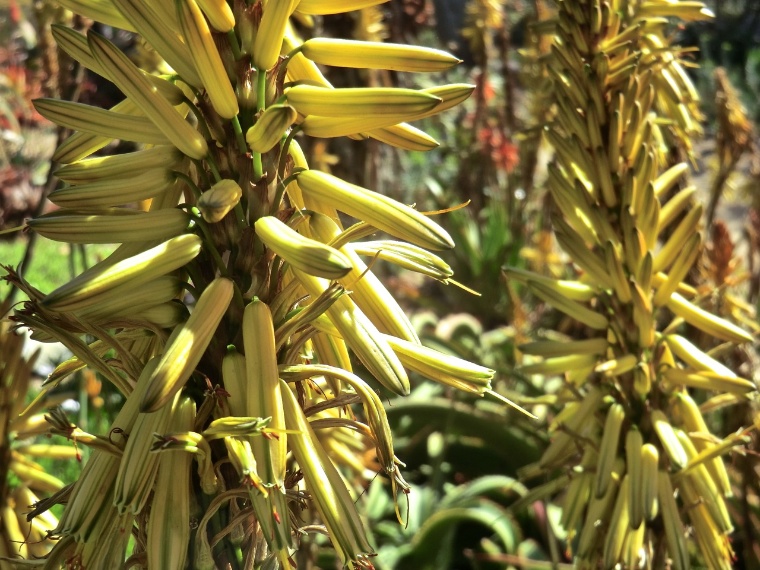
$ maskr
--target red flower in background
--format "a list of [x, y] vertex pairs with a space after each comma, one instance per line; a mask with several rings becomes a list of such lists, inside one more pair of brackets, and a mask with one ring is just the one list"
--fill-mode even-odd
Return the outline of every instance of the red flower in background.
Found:
[[473, 93], [473, 100], [482, 100], [486, 102], [492, 101], [496, 93], [493, 85], [488, 78], [487, 74], [481, 73], [475, 77], [475, 89]]
[[491, 126], [486, 126], [479, 131], [478, 138], [484, 153], [488, 155], [496, 168], [510, 174], [512, 173], [519, 162], [519, 149], [505, 133], [500, 128]]
[[23, 19], [23, 15], [19, 6], [16, 0], [10, 0], [8, 7], [9, 11], [9, 17], [11, 22], [18, 25]]

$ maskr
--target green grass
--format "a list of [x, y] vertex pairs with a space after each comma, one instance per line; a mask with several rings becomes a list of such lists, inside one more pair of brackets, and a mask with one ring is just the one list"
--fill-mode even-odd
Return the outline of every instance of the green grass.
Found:
[[[23, 277], [33, 286], [45, 293], [49, 292], [72, 278], [72, 270], [76, 275], [83, 270], [83, 266], [81, 253], [83, 249], [79, 247], [73, 247], [68, 244], [54, 241], [39, 237], [35, 246], [31, 262], [25, 271]], [[12, 241], [0, 242], [0, 264], [16, 268], [23, 258], [28, 242], [27, 238], [22, 236]], [[89, 267], [113, 251], [114, 246], [108, 245], [97, 245], [84, 247], [86, 263]], [[0, 299], [5, 298], [10, 291], [10, 285], [3, 280], [0, 284]], [[22, 300], [24, 296], [18, 295], [15, 300]], [[74, 249], [73, 264], [72, 261], [72, 249]], [[0, 275], [5, 275], [4, 271], [0, 270]]]
[[[82, 254], [83, 250], [87, 266], [92, 265], [112, 252], [115, 246], [111, 245], [99, 245], [79, 247], [38, 237], [30, 263], [24, 274], [25, 280], [46, 294], [71, 279], [73, 270], [76, 275], [83, 270]], [[84, 463], [74, 460], [55, 460], [46, 458], [35, 459], [45, 470], [67, 483], [76, 480], [79, 476]], [[0, 241], [0, 264], [16, 268], [24, 257], [28, 242], [27, 236], [19, 235], [14, 241]], [[35, 438], [38, 443], [55, 443], [65, 445], [72, 444], [60, 436]], [[79, 424], [84, 429], [90, 427], [102, 430], [100, 422], [105, 420], [96, 415], [89, 418], [93, 423], [88, 426], [88, 422]], [[10, 291], [10, 285], [4, 281], [0, 281], [0, 300], [5, 299]], [[24, 294], [17, 294], [15, 302], [26, 300]], [[88, 455], [89, 449], [80, 446], [85, 460]], [[36, 394], [36, 389], [26, 396], [30, 401]], [[57, 516], [61, 515], [61, 507], [55, 507], [54, 512]], [[0, 277], [6, 273], [0, 268]], [[75, 388], [78, 384], [72, 383], [70, 387]]]

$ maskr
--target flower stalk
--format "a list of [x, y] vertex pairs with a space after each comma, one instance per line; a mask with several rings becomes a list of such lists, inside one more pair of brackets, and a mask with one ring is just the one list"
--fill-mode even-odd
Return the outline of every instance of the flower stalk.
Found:
[[566, 380], [558, 395], [568, 403], [554, 421], [553, 438], [540, 461], [525, 474], [568, 472], [571, 478], [563, 495], [563, 525], [578, 568], [691, 567], [684, 529], [691, 524], [700, 555], [710, 569], [730, 569], [732, 564], [731, 523], [726, 504], [730, 491], [723, 458], [738, 442], [711, 434], [691, 395], [692, 389], [734, 393], [756, 392], [755, 383], [741, 378], [681, 336], [684, 322], [717, 339], [741, 344], [753, 338], [737, 326], [702, 309], [694, 290], [683, 282], [697, 258], [702, 241], [699, 224], [702, 212], [679, 187], [688, 165], [670, 162], [668, 144], [690, 154], [691, 137], [699, 133], [698, 97], [675, 48], [670, 45], [664, 17], [698, 20], [712, 16], [701, 2], [590, 0], [558, 3], [551, 54], [546, 61], [554, 87], [555, 116], [545, 133], [556, 154], [547, 181], [556, 212], [552, 219], [557, 239], [575, 266], [576, 285], [508, 268], [507, 277], [525, 284], [532, 293], [576, 322], [578, 338], [569, 342], [539, 341], [522, 346], [523, 353], [542, 357], [521, 367], [526, 374], [563, 375]]
[[[341, 472], [343, 462], [375, 441], [383, 467], [404, 490], [387, 420], [374, 389], [381, 384], [402, 395], [409, 392], [409, 378], [401, 360], [435, 378], [479, 394], [488, 388], [493, 371], [421, 348], [407, 317], [354, 250], [372, 253], [385, 245], [355, 243], [375, 232], [344, 233], [338, 210], [395, 237], [388, 260], [447, 282], [451, 269], [427, 249], [444, 250], [454, 246], [449, 234], [427, 216], [396, 201], [311, 168], [297, 141], [307, 136], [370, 136], [401, 148], [430, 149], [432, 137], [404, 123], [441, 112], [468, 98], [474, 87], [457, 83], [428, 89], [332, 88], [316, 64], [440, 72], [459, 63], [451, 54], [427, 48], [311, 39], [305, 50], [289, 21], [362, 8], [368, 2], [179, 0], [159, 3], [144, 0], [65, 0], [64, 5], [85, 17], [137, 33], [174, 71], [159, 78], [140, 68], [103, 36], [58, 29], [61, 45], [79, 62], [114, 83], [128, 99], [108, 111], [62, 101], [37, 100], [37, 109], [53, 121], [77, 130], [55, 152], [64, 186], [53, 194], [62, 209], [28, 223], [31, 229], [67, 243], [119, 243], [115, 253], [53, 292], [38, 293], [18, 278], [32, 298], [13, 318], [43, 336], [64, 341], [76, 357], [55, 373], [58, 382], [73, 370], [89, 366], [114, 383], [126, 399], [114, 426], [127, 440], [96, 450], [70, 494], [55, 535], [61, 538], [49, 558], [96, 569], [144, 564], [143, 546], [150, 566], [182, 569], [186, 560], [197, 568], [291, 567], [304, 519], [325, 525], [344, 567], [371, 568], [374, 554]], [[345, 415], [358, 395], [366, 416], [367, 434], [325, 427], [317, 438], [303, 409], [307, 404]], [[103, 159], [90, 156], [116, 137], [147, 145], [130, 155]], [[352, 373], [351, 351], [371, 373], [365, 380]], [[192, 504], [200, 510], [198, 530], [185, 528]], [[148, 213], [137, 213], [129, 204], [148, 199]], [[173, 481], [182, 487], [175, 495], [166, 488]], [[130, 534], [140, 547], [127, 551]], [[356, 301], [346, 291], [349, 285], [356, 288]], [[194, 459], [199, 476], [189, 474]], [[330, 245], [340, 235], [340, 248]]]

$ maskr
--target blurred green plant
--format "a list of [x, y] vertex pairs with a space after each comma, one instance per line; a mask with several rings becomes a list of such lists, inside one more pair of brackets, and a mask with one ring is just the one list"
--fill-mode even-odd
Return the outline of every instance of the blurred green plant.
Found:
[[525, 488], [512, 476], [525, 462], [537, 457], [539, 446], [523, 427], [516, 427], [519, 421], [505, 420], [503, 408], [495, 403], [471, 398], [454, 399], [439, 390], [420, 384], [407, 400], [395, 399], [389, 402], [388, 415], [400, 448], [408, 451], [406, 470], [412, 479], [407, 510], [402, 508], [401, 516], [408, 523], [402, 527], [397, 524], [392, 500], [378, 479], [369, 486], [363, 509], [373, 530], [373, 539], [378, 545], [377, 567], [385, 569], [495, 568], [503, 566], [483, 565], [472, 560], [466, 552], [516, 554], [522, 542], [526, 519], [517, 520], [507, 507], [525, 493]]
[[[383, 545], [378, 550], [377, 567], [382, 570], [435, 570], [445, 568], [499, 568], [501, 564], [473, 564], [463, 552], [476, 548], [484, 553], [516, 554], [522, 540], [520, 525], [504, 507], [525, 492], [523, 486], [512, 478], [499, 475], [492, 475], [478, 478], [456, 486], [448, 485], [442, 494], [427, 485], [411, 485], [411, 501], [403, 514], [408, 522], [402, 528], [393, 518], [395, 514], [393, 503], [378, 481], [370, 485], [363, 507], [373, 530], [374, 539]], [[441, 438], [431, 437], [429, 443], [433, 461], [444, 449], [433, 449], [442, 443]], [[487, 550], [481, 549], [485, 542]]]

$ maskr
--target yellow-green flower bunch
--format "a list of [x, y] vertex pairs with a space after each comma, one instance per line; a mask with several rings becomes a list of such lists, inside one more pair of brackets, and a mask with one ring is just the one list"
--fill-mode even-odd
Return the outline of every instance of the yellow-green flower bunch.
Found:
[[[45, 566], [112, 570], [126, 564], [150, 569], [294, 567], [294, 552], [308, 533], [328, 534], [344, 567], [370, 568], [372, 552], [356, 508], [346, 466], [365, 475], [364, 455], [374, 447], [379, 463], [398, 491], [406, 491], [377, 387], [402, 395], [409, 392], [408, 370], [480, 395], [489, 389], [492, 371], [423, 347], [406, 315], [369, 267], [377, 257], [446, 282], [452, 271], [433, 251], [454, 247], [448, 234], [423, 212], [310, 167], [299, 143], [302, 136], [373, 138], [404, 149], [431, 150], [438, 142], [407, 123], [446, 110], [470, 96], [472, 85], [454, 84], [419, 90], [396, 88], [332, 88], [318, 65], [439, 73], [459, 63], [452, 55], [435, 49], [348, 40], [297, 37], [290, 22], [378, 5], [383, 0], [174, 0], [64, 0], [60, 3], [81, 15], [138, 34], [171, 68], [166, 75], [148, 75], [103, 36], [54, 27], [59, 46], [83, 65], [116, 85], [127, 98], [108, 110], [60, 100], [36, 100], [39, 113], [74, 132], [54, 152], [63, 185], [49, 196], [60, 209], [30, 221], [29, 227], [45, 237], [71, 243], [117, 243], [114, 253], [55, 291], [42, 293], [22, 283], [30, 300], [15, 318], [32, 329], [37, 339], [62, 341], [75, 355], [55, 371], [48, 387], [85, 365], [113, 383], [126, 399], [108, 434], [98, 436], [92, 457], [65, 498], [65, 509], [54, 534], [60, 538]], [[140, 150], [116, 156], [91, 157], [114, 138], [141, 143]], [[357, 360], [370, 373], [362, 377], [352, 371]], [[356, 220], [344, 228], [339, 212]], [[129, 205], [149, 200], [147, 212]]]
[[[0, 466], [0, 557], [9, 559], [42, 557], [49, 553], [55, 543], [48, 535], [58, 525], [58, 519], [49, 511], [31, 519], [27, 516], [37, 505], [41, 496], [61, 491], [66, 484], [53, 474], [48, 472], [39, 464], [43, 460], [76, 460], [78, 452], [74, 447], [40, 442], [40, 437], [47, 432], [48, 425], [45, 420], [44, 408], [60, 403], [61, 395], [38, 398], [28, 405], [25, 396], [30, 387], [33, 369], [39, 353], [26, 358], [23, 353], [25, 337], [10, 331], [7, 322], [2, 322], [0, 329]], [[0, 305], [1, 314], [6, 314], [9, 308], [7, 302]], [[7, 563], [0, 561], [0, 567], [5, 568]]]
[[731, 569], [730, 537], [732, 523], [725, 499], [733, 492], [722, 457], [745, 440], [741, 433], [724, 437], [711, 433], [697, 402], [706, 394], [717, 394], [724, 406], [744, 401], [757, 388], [687, 339], [687, 325], [703, 331], [719, 342], [744, 343], [753, 341], [747, 332], [701, 308], [698, 292], [684, 281], [701, 252], [701, 207], [693, 202], [693, 188], [678, 186], [688, 167], [685, 163], [669, 164], [665, 140], [677, 140], [688, 149], [688, 136], [698, 131], [696, 92], [667, 36], [670, 19], [697, 20], [711, 15], [701, 2], [587, 0], [558, 2], [551, 53], [546, 62], [553, 82], [556, 117], [544, 133], [557, 154], [548, 169], [548, 186], [555, 208], [553, 226], [558, 241], [573, 263], [578, 279], [558, 280], [518, 270], [507, 270], [509, 277], [523, 283], [537, 297], [578, 322], [576, 338], [540, 340], [519, 347], [526, 358], [522, 373], [565, 378], [556, 398], [564, 407], [551, 423], [552, 440], [539, 462], [526, 471], [526, 475], [548, 475], [551, 480], [534, 491], [534, 498], [562, 492], [562, 524], [577, 568], [689, 568], [697, 550], [708, 569]]

